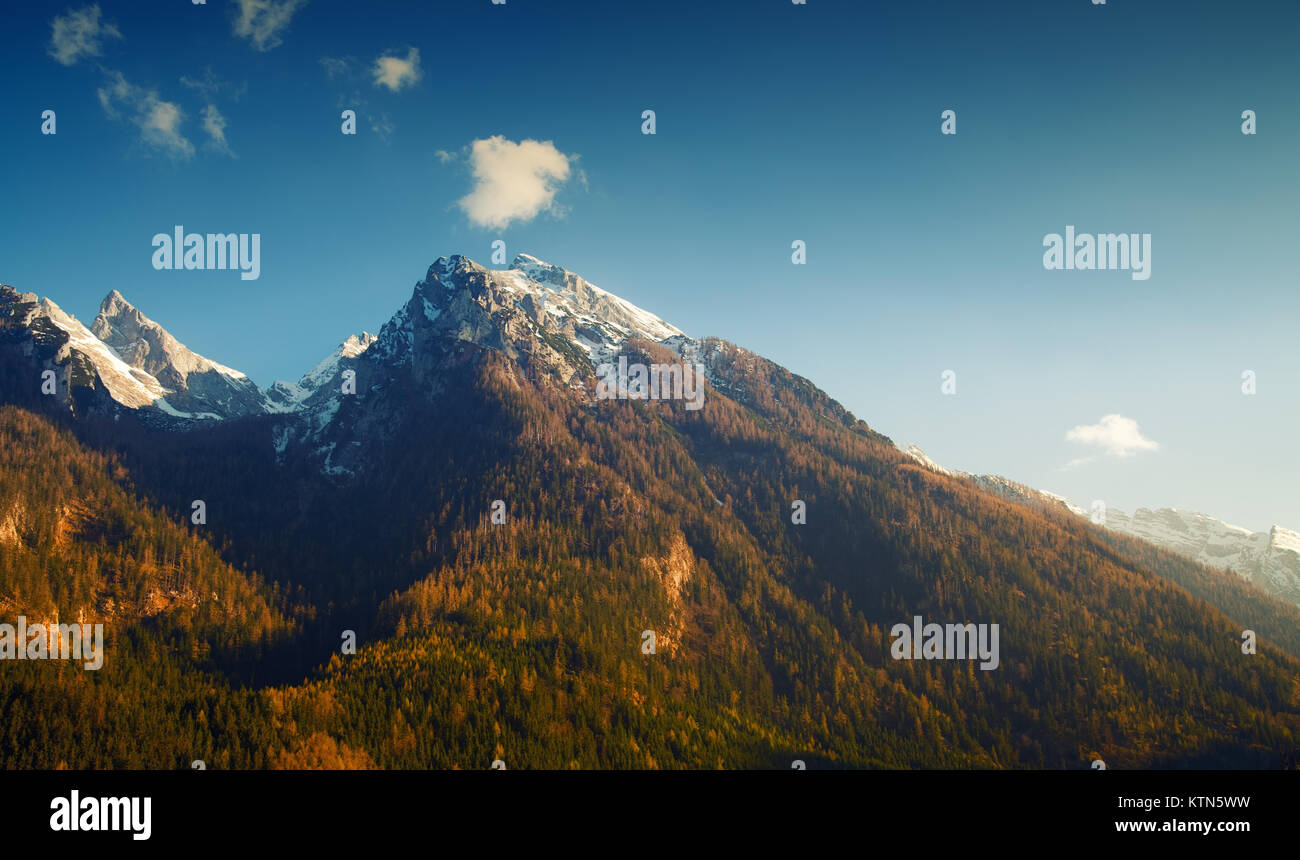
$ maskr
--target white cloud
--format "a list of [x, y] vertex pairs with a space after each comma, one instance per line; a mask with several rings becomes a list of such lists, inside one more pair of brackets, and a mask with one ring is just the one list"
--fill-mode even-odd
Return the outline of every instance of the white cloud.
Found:
[[101, 55], [101, 41], [110, 38], [122, 39], [121, 33], [112, 23], [102, 20], [100, 7], [96, 4], [77, 10], [72, 10], [52, 20], [52, 35], [49, 54], [62, 65], [71, 66], [84, 57]]
[[1072, 460], [1060, 468], [1058, 471], [1069, 471], [1091, 462], [1095, 461], [1098, 457], [1089, 457], [1077, 458]]
[[[1140, 452], [1159, 450], [1159, 444], [1143, 436], [1136, 421], [1118, 414], [1109, 414], [1102, 417], [1097, 424], [1076, 426], [1066, 433], [1066, 441], [1100, 448], [1103, 455], [1121, 458], [1131, 457]], [[1094, 460], [1096, 456], [1074, 459], [1066, 468], [1071, 468]]]
[[192, 144], [180, 131], [180, 126], [184, 119], [184, 113], [177, 104], [160, 99], [156, 91], [144, 89], [131, 83], [119, 72], [111, 72], [107, 86], [98, 89], [98, 97], [105, 111], [112, 117], [119, 117], [119, 107], [129, 113], [129, 120], [140, 129], [142, 141], [173, 158], [186, 159], [191, 158], [195, 150]]
[[236, 0], [238, 8], [233, 30], [235, 35], [248, 39], [256, 51], [267, 51], [281, 44], [283, 31], [287, 28], [295, 12], [306, 4], [307, 0]]
[[529, 221], [541, 213], [554, 210], [554, 198], [560, 187], [570, 176], [572, 156], [563, 154], [549, 141], [525, 140], [517, 144], [499, 135], [490, 138], [472, 141], [469, 157], [476, 183], [472, 192], [457, 202], [475, 225], [488, 228], [504, 228], [514, 221]]
[[218, 152], [235, 157], [234, 153], [229, 146], [225, 133], [227, 121], [214, 104], [207, 104], [203, 112], [203, 127], [209, 138], [209, 147]]
[[376, 86], [385, 86], [395, 93], [406, 86], [417, 83], [422, 75], [418, 48], [410, 48], [405, 59], [399, 57], [387, 55], [379, 57], [375, 62], [372, 72]]
[[456, 159], [456, 155], [447, 151], [439, 149], [440, 150], [436, 150], [435, 154], [441, 164], [446, 164]]

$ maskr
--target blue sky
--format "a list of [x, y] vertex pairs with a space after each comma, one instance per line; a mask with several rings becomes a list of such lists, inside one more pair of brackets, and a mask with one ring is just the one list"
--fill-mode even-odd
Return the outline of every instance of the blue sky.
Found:
[[[0, 56], [0, 106], [7, 120], [1, 169], [0, 281], [47, 296], [88, 323], [104, 295], [115, 288], [196, 351], [247, 372], [259, 385], [300, 376], [350, 333], [380, 328], [437, 256], [459, 252], [488, 263], [493, 239], [566, 267], [696, 335], [721, 335], [805, 375], [879, 430], [953, 468], [996, 473], [1088, 503], [1194, 508], [1254, 529], [1300, 525], [1300, 362], [1296, 246], [1300, 6], [1278, 2], [836, 2], [545, 2], [469, 0], [439, 3], [99, 2], [97, 16], [83, 3], [27, 3], [7, 9]], [[494, 137], [550, 143], [570, 170], [537, 216], [485, 228], [457, 204], [475, 189], [471, 144]], [[235, 271], [154, 271], [150, 238], [178, 223], [193, 231], [261, 233], [261, 278], [243, 282]], [[1151, 233], [1152, 277], [1138, 282], [1122, 271], [1045, 271], [1042, 238], [1069, 225], [1081, 232]], [[341, 109], [358, 111], [358, 134], [340, 134]], [[1091, 426], [1098, 445], [1067, 441], [1070, 429]], [[957, 135], [940, 135], [940, 113], [957, 111]], [[39, 133], [44, 109], [57, 111], [57, 135]], [[808, 264], [791, 264], [792, 240], [807, 242]], [[642, 110], [656, 110], [657, 135], [641, 134]], [[1258, 134], [1240, 133], [1244, 109], [1257, 111]], [[1241, 373], [1256, 371], [1257, 394], [1241, 394]], [[956, 395], [942, 395], [940, 374], [956, 371]], [[1140, 438], [1121, 431], [1107, 414], [1135, 421]]]

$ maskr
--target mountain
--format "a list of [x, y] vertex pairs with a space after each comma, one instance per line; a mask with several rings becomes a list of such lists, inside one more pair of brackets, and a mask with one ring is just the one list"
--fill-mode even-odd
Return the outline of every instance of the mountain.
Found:
[[1107, 507], [1104, 526], [1117, 532], [1132, 535], [1180, 553], [1210, 567], [1234, 571], [1249, 581], [1285, 600], [1300, 604], [1300, 534], [1278, 525], [1265, 532], [1253, 532], [1200, 513], [1168, 509], [1149, 510], [1141, 507], [1131, 517], [1121, 511]]
[[[10, 392], [9, 402], [33, 402], [44, 395], [71, 407], [80, 396], [87, 408], [106, 409], [111, 401], [133, 408], [155, 407], [166, 411], [165, 387], [149, 373], [132, 367], [74, 317], [64, 312], [52, 300], [39, 298], [35, 293], [20, 293], [8, 285], [0, 285], [0, 336], [4, 349], [6, 387]], [[56, 384], [52, 393], [42, 395], [43, 371], [53, 371]]]
[[121, 415], [120, 408], [142, 412], [173, 426], [187, 426], [190, 421], [221, 420], [273, 411], [270, 401], [244, 374], [193, 353], [114, 290], [105, 299], [90, 329], [50, 300], [0, 284], [0, 324], [9, 359], [39, 371], [24, 377], [9, 402], [25, 402], [42, 390], [40, 371], [51, 370], [55, 375], [53, 400], [75, 410]]
[[265, 392], [272, 407], [271, 412], [293, 412], [301, 410], [313, 397], [327, 386], [335, 385], [341, 377], [344, 370], [355, 369], [355, 359], [376, 342], [376, 335], [364, 332], [360, 335], [351, 335], [332, 353], [306, 374], [296, 383], [277, 381]]
[[[507, 358], [525, 375], [545, 374], [584, 397], [594, 397], [594, 369], [629, 341], [657, 342], [680, 351], [695, 346], [678, 328], [563, 269], [521, 253], [507, 270], [490, 270], [461, 255], [438, 258], [414, 288], [411, 297], [375, 335], [350, 339], [292, 389], [281, 382], [268, 394], [284, 414], [275, 431], [276, 447], [307, 448], [329, 474], [348, 474], [363, 466], [364, 454], [385, 441], [414, 403], [435, 402], [468, 346], [491, 350]], [[353, 408], [358, 398], [342, 392], [341, 377], [345, 368], [354, 372], [357, 393], [370, 404], [366, 409]]]
[[[1269, 767], [1300, 742], [1300, 609], [1152, 543], [1094, 527], [1060, 505], [1024, 504], [967, 478], [929, 470], [801, 376], [720, 338], [696, 338], [565, 270], [523, 255], [502, 271], [456, 256], [437, 259], [377, 335], [348, 341], [297, 384], [267, 395], [273, 409], [226, 420], [160, 420], [152, 407], [66, 408], [35, 396], [14, 404], [17, 425], [61, 445], [6, 462], [16, 533], [36, 515], [50, 537], [30, 554], [11, 613], [53, 601], [65, 614], [103, 587], [123, 591], [136, 605], [177, 578], [175, 611], [124, 617], [102, 674], [39, 661], [0, 674], [0, 766], [147, 766], [280, 767], [485, 768], [498, 757], [516, 768], [788, 768], [795, 758], [814, 768], [1087, 768], [1095, 757], [1119, 767]], [[919, 615], [926, 623], [999, 626], [1001, 658], [988, 670], [967, 657], [899, 659], [892, 638]], [[601, 397], [599, 365], [620, 360], [680, 372], [682, 362], [704, 367], [702, 409], [680, 400]], [[28, 395], [59, 329], [41, 318], [2, 330], [0, 395]], [[119, 514], [85, 530], [72, 508], [80, 478], [48, 469], [46, 459], [94, 465]], [[244, 609], [208, 623], [196, 585], [215, 578]], [[42, 559], [72, 560], [75, 595]], [[77, 570], [131, 570], [136, 559], [144, 576], [75, 576]], [[127, 525], [166, 540], [121, 541]], [[1242, 654], [1241, 631], [1258, 633], [1258, 653]], [[190, 518], [194, 501], [205, 502], [206, 521]], [[43, 575], [55, 583], [48, 600], [38, 590]], [[205, 545], [177, 553], [180, 536]], [[201, 556], [204, 578], [185, 577]]]
[[104, 300], [90, 330], [94, 335], [131, 367], [145, 372], [167, 388], [166, 402], [176, 411], [197, 419], [223, 419], [268, 412], [270, 408], [266, 395], [244, 374], [196, 354], [178, 341], [161, 326], [147, 317], [114, 290]]
[[507, 271], [491, 271], [459, 255], [437, 260], [407, 302], [377, 335], [351, 336], [296, 383], [278, 381], [262, 391], [245, 374], [194, 353], [115, 290], [106, 296], [89, 330], [49, 300], [1, 286], [0, 306], [12, 308], [11, 328], [54, 327], [68, 334], [68, 342], [55, 364], [75, 354], [88, 382], [96, 375], [114, 401], [131, 409], [153, 408], [172, 418], [201, 421], [269, 414], [296, 415], [309, 425], [306, 435], [315, 437], [338, 411], [342, 373], [361, 364], [409, 366], [413, 355], [423, 354], [425, 340], [453, 339], [500, 349], [513, 358], [523, 350], [572, 378], [579, 368], [613, 355], [616, 347], [632, 338], [683, 345], [691, 343], [678, 328], [561, 268], [521, 253]]
[[[1275, 524], [1268, 532], [1254, 532], [1198, 512], [1188, 512], [1170, 508], [1154, 509], [1140, 508], [1131, 516], [1113, 507], [1106, 507], [1101, 525], [1110, 530], [1135, 537], [1165, 548], [1212, 568], [1234, 571], [1245, 579], [1281, 599], [1300, 605], [1300, 533]], [[1081, 517], [1091, 520], [1093, 513], [1056, 494], [1027, 487], [997, 476], [976, 475], [944, 469], [932, 460], [916, 445], [900, 449], [926, 467], [943, 474], [967, 477], [988, 490], [1010, 498], [1061, 506]]]
[[435, 260], [405, 306], [383, 327], [370, 357], [391, 366], [410, 365], [429, 352], [443, 353], [436, 345], [445, 341], [472, 343], [494, 349], [526, 366], [541, 360], [568, 382], [590, 361], [606, 358], [619, 345], [632, 338], [656, 342], [682, 337], [684, 333], [652, 314], [593, 285], [571, 272], [521, 253], [507, 270], [489, 270], [460, 254]]

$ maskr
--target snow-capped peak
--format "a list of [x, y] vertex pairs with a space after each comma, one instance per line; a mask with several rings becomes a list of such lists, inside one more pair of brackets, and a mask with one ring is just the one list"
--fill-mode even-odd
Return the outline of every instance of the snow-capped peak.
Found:
[[530, 266], [544, 268], [558, 268], [532, 255], [525, 253], [518, 253], [509, 268], [516, 269], [523, 269]]
[[359, 335], [351, 335], [296, 383], [277, 381], [266, 392], [272, 412], [285, 413], [297, 411], [314, 395], [339, 377], [342, 371], [370, 349], [377, 339], [376, 335], [364, 331]]
[[572, 272], [528, 254], [517, 255], [510, 269], [491, 270], [462, 255], [441, 256], [429, 267], [426, 278], [417, 284], [411, 298], [383, 327], [371, 356], [376, 360], [406, 363], [426, 345], [452, 340], [471, 341], [517, 358], [524, 353], [544, 356], [569, 379], [575, 368], [570, 358], [557, 352], [556, 336], [573, 344], [595, 363], [603, 361], [632, 337], [658, 343], [685, 336], [683, 332], [651, 313], [592, 284]]
[[910, 444], [906, 446], [898, 445], [899, 450], [930, 470], [947, 475], [954, 474], [949, 470], [944, 468], [931, 459], [920, 447], [914, 444]]
[[1280, 551], [1287, 551], [1300, 554], [1300, 533], [1275, 524], [1270, 531], [1270, 546], [1274, 549]]
[[156, 375], [170, 369], [182, 379], [190, 373], [214, 371], [236, 379], [246, 378], [243, 373], [206, 358], [190, 350], [178, 341], [159, 324], [147, 317], [134, 306], [118, 290], [114, 290], [102, 301], [99, 313], [91, 327], [99, 338], [114, 349], [129, 363]]
[[171, 405], [177, 408], [173, 413], [186, 417], [204, 417], [227, 418], [270, 411], [265, 397], [245, 374], [200, 355], [187, 348], [160, 325], [143, 314], [118, 291], [113, 289], [103, 301], [92, 327], [93, 333], [132, 367], [150, 374], [166, 387]]
[[[602, 322], [624, 329], [627, 336], [640, 337], [653, 341], [660, 341], [670, 337], [680, 336], [685, 333], [653, 314], [589, 282], [568, 270], [525, 253], [517, 254], [509, 270], [499, 273], [507, 282], [537, 295], [556, 305], [555, 312], [574, 313], [576, 318]], [[519, 272], [523, 277], [508, 277]]]
[[73, 316], [64, 312], [52, 299], [40, 299], [38, 307], [41, 314], [70, 337], [66, 349], [79, 351], [92, 363], [113, 399], [124, 405], [136, 408], [157, 404], [162, 408], [166, 407], [159, 401], [168, 391], [151, 373], [129, 366], [117, 352], [97, 338], [88, 328]]
[[521, 253], [516, 256], [509, 269], [522, 272], [532, 279], [543, 284], [555, 284], [563, 286], [568, 271], [528, 254]]
[[376, 335], [363, 331], [360, 336], [356, 335], [349, 336], [339, 347], [338, 352], [341, 357], [354, 358], [365, 352], [377, 340]]

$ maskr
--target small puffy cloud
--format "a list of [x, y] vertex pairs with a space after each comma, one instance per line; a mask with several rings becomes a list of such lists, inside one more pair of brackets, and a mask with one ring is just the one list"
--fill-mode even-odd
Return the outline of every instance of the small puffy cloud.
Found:
[[419, 81], [422, 76], [419, 51], [415, 48], [410, 48], [405, 59], [395, 56], [387, 55], [379, 57], [375, 62], [372, 71], [375, 85], [388, 87], [391, 91], [396, 92], [409, 85], [413, 85]]
[[203, 127], [209, 138], [209, 146], [212, 150], [235, 157], [234, 153], [229, 146], [225, 134], [227, 121], [214, 104], [207, 104], [203, 112]]
[[234, 35], [248, 39], [255, 50], [265, 52], [281, 44], [283, 32], [287, 29], [293, 16], [297, 10], [306, 4], [307, 0], [236, 0], [237, 10], [233, 28]]
[[190, 157], [194, 151], [192, 145], [179, 131], [179, 126], [185, 115], [176, 104], [155, 99], [142, 116], [140, 123], [143, 138], [148, 142], [178, 157]]
[[192, 157], [194, 150], [192, 143], [179, 131], [185, 115], [177, 104], [160, 99], [156, 91], [148, 90], [131, 83], [119, 72], [112, 72], [106, 85], [97, 91], [100, 103], [108, 115], [117, 119], [125, 111], [128, 119], [140, 129], [142, 141], [172, 158], [185, 159]]
[[[1102, 417], [1098, 423], [1091, 425], [1080, 425], [1070, 429], [1066, 434], [1065, 440], [1101, 449], [1101, 455], [1123, 458], [1131, 457], [1140, 452], [1159, 450], [1159, 444], [1144, 437], [1136, 421], [1118, 414], [1109, 414]], [[1095, 456], [1073, 460], [1066, 468], [1071, 468], [1094, 460]]]
[[487, 228], [504, 228], [514, 221], [530, 221], [542, 212], [554, 210], [554, 196], [570, 175], [573, 157], [562, 153], [549, 141], [525, 140], [517, 144], [499, 135], [486, 139], [476, 140], [471, 144], [469, 158], [476, 184], [470, 193], [458, 202], [474, 225]]
[[104, 39], [121, 39], [122, 35], [115, 25], [101, 19], [101, 8], [96, 4], [77, 10], [70, 10], [63, 15], [57, 16], [52, 21], [52, 35], [49, 53], [56, 61], [70, 67], [83, 57], [100, 56]]
[[441, 164], [447, 164], [456, 159], [456, 154], [440, 149], [435, 152], [435, 154]]

